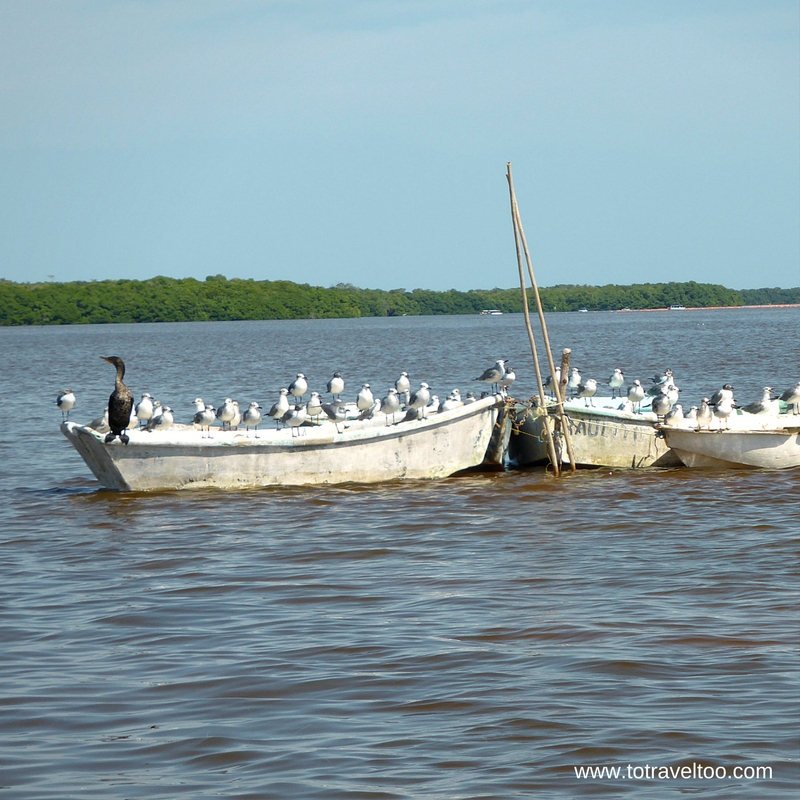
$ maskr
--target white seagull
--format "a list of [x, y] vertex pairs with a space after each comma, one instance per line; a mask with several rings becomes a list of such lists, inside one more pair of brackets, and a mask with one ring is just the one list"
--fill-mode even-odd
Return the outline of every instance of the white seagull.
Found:
[[70, 388], [67, 388], [57, 395], [56, 404], [62, 413], [62, 419], [69, 419], [69, 412], [74, 406], [76, 402], [76, 397]]
[[392, 418], [391, 424], [393, 424], [395, 420], [395, 414], [400, 408], [400, 400], [397, 389], [393, 387], [388, 389], [387, 394], [381, 401], [381, 408], [383, 413], [387, 415], [387, 420], [390, 414]]
[[796, 386], [787, 390], [781, 394], [779, 399], [791, 407], [793, 407], [793, 413], [796, 414], [800, 413], [800, 382], [798, 382]]
[[279, 427], [283, 418], [289, 410], [289, 403], [288, 398], [289, 390], [281, 387], [278, 401], [272, 406], [267, 415], [268, 416], [276, 421], [276, 426]]
[[713, 419], [713, 414], [708, 397], [703, 397], [696, 414], [697, 429], [700, 430], [704, 427], [709, 430], [711, 422]]
[[[310, 399], [306, 407], [307, 415], [317, 421], [319, 417], [323, 412], [321, 398], [319, 392], [313, 391], [311, 395]], [[328, 391], [334, 394], [329, 387]]]
[[216, 416], [218, 420], [222, 423], [222, 429], [226, 428], [230, 429], [230, 424], [236, 414], [236, 410], [232, 398], [226, 398], [223, 404], [217, 409]]
[[569, 378], [567, 382], [567, 389], [573, 390], [573, 393], [577, 391], [578, 386], [581, 384], [582, 380], [581, 376], [577, 368], [573, 367], [570, 374]]
[[639, 380], [637, 378], [628, 389], [627, 397], [635, 407], [639, 407], [642, 400], [646, 397], [646, 393]]
[[620, 368], [616, 368], [608, 381], [608, 385], [612, 391], [612, 398], [616, 395], [624, 384], [624, 375]]
[[364, 412], [369, 411], [375, 404], [375, 400], [372, 392], [371, 392], [369, 383], [364, 383], [357, 396], [356, 404], [359, 411]]
[[145, 428], [146, 431], [165, 431], [172, 427], [174, 421], [172, 409], [168, 406], [163, 406], [161, 409], [161, 413], [151, 419], [148, 423]]
[[248, 407], [245, 411], [242, 417], [242, 422], [245, 426], [247, 435], [251, 428], [255, 429], [255, 438], [258, 438], [258, 427], [261, 423], [262, 419], [261, 408], [257, 401], [251, 401]]
[[[585, 405], [589, 406], [589, 401], [593, 398], [597, 391], [597, 384], [595, 379], [591, 378], [583, 382], [579, 383], [576, 389], [577, 397], [582, 397], [585, 401]], [[590, 405], [594, 405], [593, 400]]]
[[681, 426], [684, 420], [683, 408], [680, 403], [676, 403], [664, 416], [664, 425], [673, 427], [677, 427]]
[[331, 394], [333, 398], [338, 400], [341, 394], [344, 390], [344, 381], [341, 373], [337, 371], [338, 372], [334, 372], [333, 377], [328, 381], [326, 389], [327, 393]]
[[291, 428], [291, 433], [294, 438], [296, 430], [298, 436], [300, 433], [300, 428], [307, 419], [307, 413], [305, 405], [296, 405], [290, 407], [289, 411], [287, 411], [283, 418], [284, 424]]
[[500, 359], [495, 362], [494, 366], [485, 370], [483, 374], [475, 379], [475, 380], [496, 386], [503, 378], [506, 374], [505, 364], [509, 359]]
[[202, 409], [197, 409], [193, 419], [193, 427], [202, 433], [204, 432], [208, 433], [210, 438], [210, 427], [214, 424], [216, 417], [215, 409], [213, 406], [204, 404]]
[[288, 388], [289, 393], [296, 398], [302, 398], [308, 389], [308, 383], [304, 374], [302, 373], [297, 373], [296, 379], [292, 382]]
[[767, 414], [773, 409], [772, 396], [772, 387], [764, 387], [761, 400], [754, 402], [743, 407], [743, 411], [750, 414]]
[[509, 387], [513, 384], [516, 379], [515, 373], [511, 367], [506, 369], [505, 374], [500, 380], [498, 384], [502, 393], [507, 395]]
[[145, 423], [152, 418], [154, 410], [154, 402], [152, 396], [148, 393], [143, 393], [142, 397], [139, 403], [136, 405], [135, 412], [141, 423]]

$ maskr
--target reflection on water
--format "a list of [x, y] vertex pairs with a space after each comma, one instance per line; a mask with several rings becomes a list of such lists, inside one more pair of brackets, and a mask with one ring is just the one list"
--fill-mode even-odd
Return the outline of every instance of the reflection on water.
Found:
[[[382, 390], [403, 370], [443, 391], [474, 388], [473, 378], [498, 357], [512, 358], [522, 398], [533, 392], [529, 353], [519, 316], [1, 329], [4, 358], [0, 403], [0, 600], [3, 613], [0, 782], [7, 798], [78, 797], [427, 798], [629, 796], [796, 797], [798, 788], [797, 617], [800, 492], [798, 472], [588, 471], [559, 480], [541, 471], [460, 476], [440, 481], [321, 488], [119, 494], [101, 490], [59, 432], [55, 393], [68, 385], [79, 395], [74, 418], [91, 419], [102, 409], [113, 385], [113, 371], [96, 356], [118, 353], [126, 359], [134, 392], [149, 391], [190, 415], [193, 397], [272, 400], [299, 370], [322, 387], [335, 369], [344, 372], [351, 398], [365, 379]], [[619, 365], [632, 381], [671, 366], [690, 403], [727, 381], [743, 402], [758, 398], [762, 386], [787, 387], [799, 380], [797, 358], [781, 344], [799, 312], [789, 309], [643, 314], [548, 315], [554, 347], [570, 346], [581, 373], [604, 379]], [[773, 780], [577, 780], [573, 766], [693, 764], [772, 766]]]

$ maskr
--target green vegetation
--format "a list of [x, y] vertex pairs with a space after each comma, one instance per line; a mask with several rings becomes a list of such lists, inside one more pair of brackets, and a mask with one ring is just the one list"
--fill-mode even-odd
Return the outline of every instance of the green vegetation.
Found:
[[[419, 289], [369, 290], [342, 283], [328, 289], [284, 281], [229, 280], [220, 274], [202, 280], [159, 277], [144, 281], [122, 280], [87, 282], [20, 284], [0, 279], [0, 325], [111, 323], [358, 317], [377, 316], [472, 314], [488, 308], [509, 312], [522, 312], [520, 289], [503, 289], [439, 292]], [[603, 310], [655, 308], [679, 305], [690, 307], [734, 306], [787, 303], [800, 303], [800, 288], [786, 289], [731, 290], [722, 286], [692, 282], [622, 286], [557, 286], [541, 289], [542, 304], [547, 311]]]

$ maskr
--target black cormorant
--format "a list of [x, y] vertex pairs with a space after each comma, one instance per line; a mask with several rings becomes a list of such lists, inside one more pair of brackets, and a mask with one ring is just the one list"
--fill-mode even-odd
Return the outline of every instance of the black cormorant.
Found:
[[129, 428], [131, 414], [133, 407], [133, 394], [123, 382], [125, 371], [124, 362], [118, 356], [100, 357], [115, 366], [116, 372], [115, 389], [109, 397], [108, 410], [108, 418], [110, 431], [105, 438], [105, 442], [110, 444], [118, 435], [123, 444], [128, 444], [129, 438], [125, 432]]

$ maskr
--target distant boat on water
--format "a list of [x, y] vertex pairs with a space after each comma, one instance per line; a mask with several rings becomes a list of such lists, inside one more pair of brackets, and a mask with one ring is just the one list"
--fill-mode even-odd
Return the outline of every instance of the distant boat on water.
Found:
[[668, 310], [675, 311], [679, 311], [686, 310], [686, 307], [682, 305], [670, 305]]
[[487, 315], [496, 316], [504, 314], [502, 311], [495, 309], [488, 309], [480, 311], [480, 315]]

